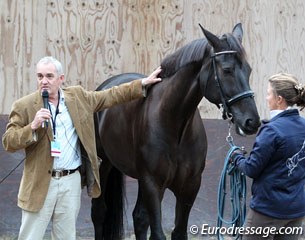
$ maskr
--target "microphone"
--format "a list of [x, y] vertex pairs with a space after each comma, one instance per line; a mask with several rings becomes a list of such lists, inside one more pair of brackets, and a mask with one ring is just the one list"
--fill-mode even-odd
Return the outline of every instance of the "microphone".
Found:
[[[45, 90], [42, 92], [43, 104], [44, 108], [48, 109], [48, 106], [49, 94], [47, 90]], [[48, 122], [46, 119], [45, 124], [47, 128], [48, 126]]]

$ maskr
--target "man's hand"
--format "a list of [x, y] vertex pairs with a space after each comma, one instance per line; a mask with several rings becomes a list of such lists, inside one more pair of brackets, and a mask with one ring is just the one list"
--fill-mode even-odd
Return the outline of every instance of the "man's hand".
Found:
[[142, 79], [142, 84], [144, 87], [151, 84], [162, 81], [162, 79], [157, 77], [158, 75], [162, 70], [160, 66], [155, 70], [147, 77]]
[[45, 121], [49, 121], [51, 118], [51, 114], [49, 110], [50, 109], [42, 108], [36, 113], [36, 114], [34, 119], [31, 124], [32, 131], [33, 130], [35, 130], [39, 128], [44, 126]]

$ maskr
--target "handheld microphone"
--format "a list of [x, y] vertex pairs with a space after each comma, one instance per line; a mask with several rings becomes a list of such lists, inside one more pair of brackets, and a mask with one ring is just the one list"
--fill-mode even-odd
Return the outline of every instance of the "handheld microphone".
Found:
[[[47, 90], [45, 90], [42, 92], [43, 104], [44, 108], [48, 109], [49, 94]], [[48, 122], [46, 119], [45, 124], [47, 128], [48, 126]]]

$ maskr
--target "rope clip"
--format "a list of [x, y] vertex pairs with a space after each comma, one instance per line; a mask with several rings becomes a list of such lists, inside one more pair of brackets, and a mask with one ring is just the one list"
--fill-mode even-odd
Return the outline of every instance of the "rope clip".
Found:
[[226, 140], [232, 147], [234, 145], [233, 140], [233, 135], [232, 137], [231, 132], [232, 124], [231, 119], [228, 119], [228, 134], [226, 138]]

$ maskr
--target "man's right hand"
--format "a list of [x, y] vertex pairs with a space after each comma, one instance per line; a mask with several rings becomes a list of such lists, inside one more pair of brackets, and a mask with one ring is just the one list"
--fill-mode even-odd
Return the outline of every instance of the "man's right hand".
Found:
[[43, 108], [41, 108], [36, 114], [34, 119], [31, 124], [31, 129], [34, 130], [35, 130], [41, 127], [44, 127], [46, 121], [50, 121], [51, 117], [51, 113], [50, 113], [49, 109]]

